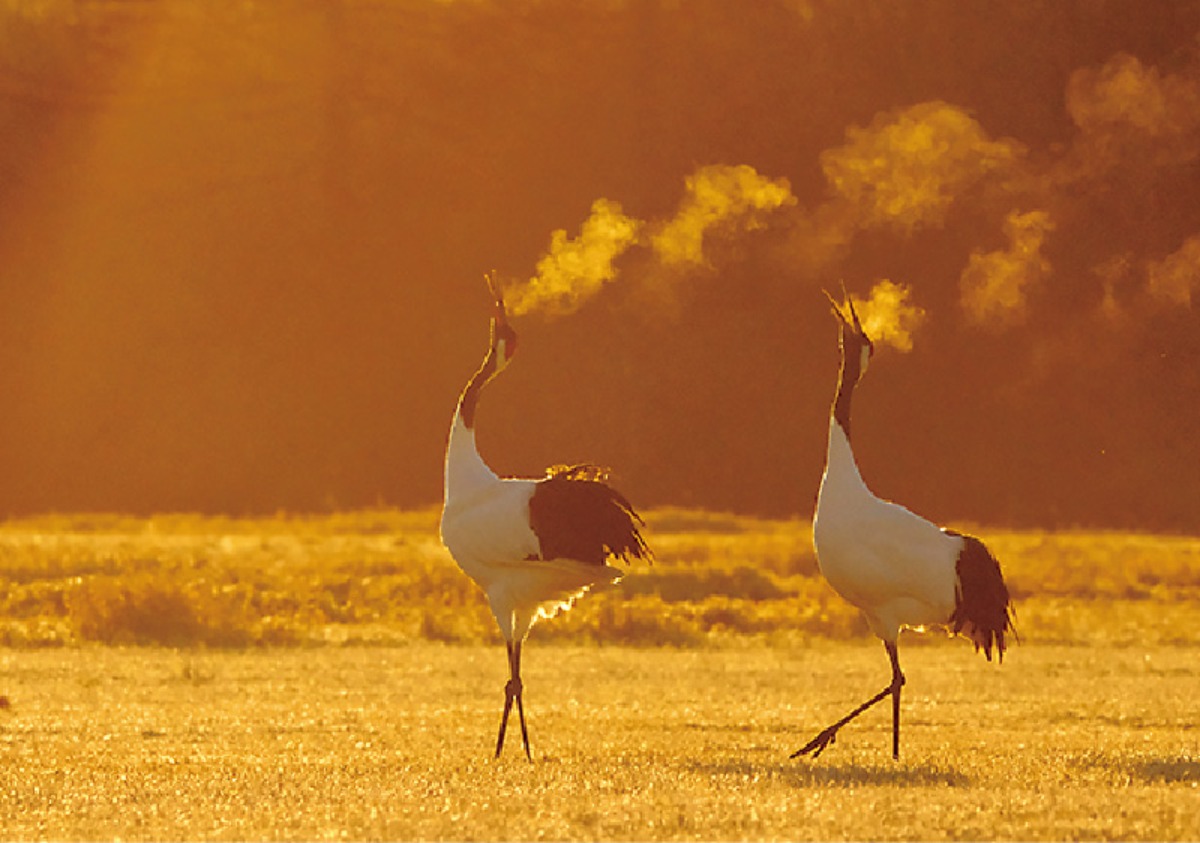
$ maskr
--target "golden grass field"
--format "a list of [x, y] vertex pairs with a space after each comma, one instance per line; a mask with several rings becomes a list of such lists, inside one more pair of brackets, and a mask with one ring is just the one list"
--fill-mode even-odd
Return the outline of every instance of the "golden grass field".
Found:
[[902, 760], [891, 760], [888, 706], [862, 716], [816, 761], [787, 758], [816, 732], [888, 682], [884, 650], [817, 574], [807, 521], [772, 521], [678, 510], [652, 511], [647, 530], [657, 561], [533, 630], [523, 668], [534, 763], [525, 762], [515, 731], [502, 760], [491, 760], [506, 676], [504, 653], [485, 601], [437, 543], [435, 510], [244, 520], [188, 517], [54, 516], [0, 524], [0, 721], [0, 837], [7, 839], [1195, 839], [1200, 810], [1200, 673], [1195, 644], [1200, 613], [1200, 539], [1139, 534], [974, 530], [998, 553], [1015, 596], [1020, 639], [1002, 666], [989, 664], [963, 641], [906, 633], [900, 648], [906, 675]]

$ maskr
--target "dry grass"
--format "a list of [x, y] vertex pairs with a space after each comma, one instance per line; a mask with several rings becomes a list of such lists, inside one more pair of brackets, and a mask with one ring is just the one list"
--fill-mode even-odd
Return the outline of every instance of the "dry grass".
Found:
[[791, 647], [657, 648], [530, 646], [524, 671], [535, 764], [526, 763], [515, 741], [498, 763], [490, 758], [506, 675], [500, 647], [427, 643], [396, 647], [332, 647], [209, 651], [100, 647], [0, 652], [4, 687], [13, 706], [0, 714], [0, 836], [10, 839], [783, 839], [1191, 839], [1200, 787], [1200, 734], [1195, 730], [1197, 667], [1193, 649], [1026, 645], [1000, 667], [989, 665], [960, 642], [903, 650], [908, 681], [902, 760], [891, 761], [887, 711], [865, 714], [817, 761], [789, 761], [786, 756], [822, 726], [887, 681], [886, 657], [873, 643], [828, 643]]
[[1002, 668], [987, 664], [964, 644], [935, 635], [905, 636], [902, 651], [907, 677], [903, 759], [890, 761], [886, 707], [860, 718], [819, 761], [787, 761], [788, 753], [887, 681], [887, 660], [855, 611], [833, 594], [817, 573], [807, 522], [761, 520], [677, 510], [651, 512], [648, 533], [658, 561], [534, 631], [524, 665], [536, 764], [525, 764], [515, 742], [499, 764], [489, 759], [506, 670], [494, 623], [479, 591], [455, 567], [436, 538], [436, 510], [237, 520], [195, 517], [55, 516], [0, 524], [0, 723], [0, 837], [8, 839], [849, 839], [1176, 839], [1192, 837], [1200, 782], [1195, 631], [1200, 625], [1200, 539], [1136, 534], [977, 531], [1000, 556], [1015, 595], [1022, 642]]
[[[343, 643], [399, 644], [422, 640], [462, 643], [496, 642], [498, 635], [482, 594], [454, 565], [437, 538], [437, 511], [376, 511], [303, 518], [237, 520], [178, 515], [139, 519], [110, 516], [55, 516], [0, 524], [0, 645], [24, 647], [98, 643], [225, 647]], [[864, 621], [818, 576], [808, 521], [774, 521], [681, 510], [660, 510], [649, 514], [648, 537], [658, 556], [653, 566], [638, 566], [615, 588], [588, 596], [569, 614], [538, 626], [533, 635], [542, 642], [693, 646], [732, 645], [749, 641], [778, 646], [833, 639], [869, 638]], [[1200, 624], [1200, 538], [1123, 533], [977, 531], [1000, 557], [1017, 602], [1018, 624], [1023, 640], [1031, 643], [1141, 645], [1191, 643]]]

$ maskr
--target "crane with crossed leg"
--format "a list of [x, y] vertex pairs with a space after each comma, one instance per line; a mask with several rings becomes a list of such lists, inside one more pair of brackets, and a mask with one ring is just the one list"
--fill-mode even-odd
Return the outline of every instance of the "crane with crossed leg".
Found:
[[900, 757], [900, 701], [905, 679], [899, 664], [898, 635], [903, 627], [942, 626], [969, 639], [991, 662], [993, 650], [1002, 661], [1008, 634], [1014, 634], [1010, 596], [998, 562], [978, 538], [939, 527], [899, 505], [876, 497], [862, 480], [851, 446], [851, 402], [854, 388], [865, 373], [874, 352], [874, 345], [863, 329], [851, 299], [844, 291], [842, 304], [827, 294], [839, 324], [841, 364], [830, 421], [826, 467], [821, 482], [813, 525], [813, 539], [820, 570], [835, 591], [863, 611], [872, 631], [882, 640], [891, 663], [891, 680], [885, 688], [823, 731], [791, 756], [819, 755], [836, 739], [839, 729], [887, 697], [892, 698], [893, 758]]

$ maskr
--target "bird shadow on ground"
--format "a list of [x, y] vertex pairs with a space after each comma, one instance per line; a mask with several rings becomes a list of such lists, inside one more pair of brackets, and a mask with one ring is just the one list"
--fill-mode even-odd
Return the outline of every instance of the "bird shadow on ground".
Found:
[[1200, 783], [1200, 759], [1183, 755], [1178, 757], [1156, 757], [1140, 759], [1133, 763], [1126, 765], [1126, 769], [1134, 778], [1150, 782], [1165, 783]]
[[928, 763], [914, 763], [894, 762], [863, 764], [856, 762], [831, 762], [804, 760], [789, 760], [766, 764], [749, 761], [732, 761], [706, 766], [707, 772], [719, 775], [751, 776], [766, 774], [797, 787], [856, 787], [876, 785], [881, 786], [936, 786], [967, 787], [971, 783], [969, 777], [952, 767]]
[[1090, 751], [1078, 755], [1071, 760], [1072, 765], [1082, 771], [1106, 770], [1119, 781], [1155, 784], [1185, 783], [1195, 785], [1200, 782], [1200, 758], [1184, 753], [1177, 755], [1155, 754], [1151, 755]]

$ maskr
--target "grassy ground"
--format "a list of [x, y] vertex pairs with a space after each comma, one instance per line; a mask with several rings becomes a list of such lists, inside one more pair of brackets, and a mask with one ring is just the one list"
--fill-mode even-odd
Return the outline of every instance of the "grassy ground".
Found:
[[788, 761], [789, 753], [888, 681], [887, 659], [859, 616], [819, 577], [807, 521], [771, 521], [677, 510], [650, 512], [647, 533], [657, 561], [534, 630], [523, 664], [535, 764], [524, 762], [514, 728], [505, 758], [490, 760], [506, 680], [503, 651], [485, 600], [439, 546], [436, 510], [239, 520], [173, 515], [142, 519], [100, 515], [51, 516], [0, 523], [0, 839], [254, 839], [612, 839], [1193, 838], [1200, 793], [1199, 665], [1194, 654], [1200, 619], [1200, 538], [1141, 534], [975, 530], [999, 556], [1016, 602], [1020, 641], [1003, 666], [989, 665], [966, 644], [934, 634], [904, 636], [901, 651], [907, 677], [902, 759], [890, 760], [888, 707], [865, 714], [817, 761]]
[[0, 835], [9, 839], [962, 839], [1192, 839], [1200, 789], [1200, 731], [1196, 729], [1198, 666], [1189, 648], [1023, 646], [1001, 667], [989, 665], [960, 641], [902, 650], [907, 674], [902, 759], [891, 761], [888, 711], [866, 713], [816, 762], [786, 757], [828, 722], [887, 682], [883, 648], [863, 642], [779, 649], [758, 646], [694, 649], [529, 645], [525, 690], [535, 762], [526, 762], [515, 739], [499, 762], [490, 759], [506, 669], [500, 648], [422, 643], [401, 647], [337, 647], [210, 652], [101, 647], [0, 652], [11, 707], [0, 716]]
[[[497, 643], [498, 632], [481, 592], [456, 567], [438, 540], [436, 509], [413, 512], [377, 511], [315, 517], [242, 520], [171, 515], [140, 519], [98, 515], [57, 516], [0, 523], [0, 646], [35, 647], [87, 643], [231, 647], [344, 643], [399, 644], [420, 640], [466, 643]], [[536, 629], [542, 641], [698, 646], [753, 640], [774, 646], [867, 637], [866, 622], [819, 577], [808, 520], [762, 520], [683, 510], [650, 512], [647, 536], [657, 555], [653, 566], [636, 566], [618, 586], [590, 595], [568, 614]], [[985, 539], [1001, 561], [1017, 606], [1019, 631], [1029, 641], [1064, 644], [1191, 644], [1200, 625], [1200, 538], [1143, 534], [982, 530], [956, 525]]]

